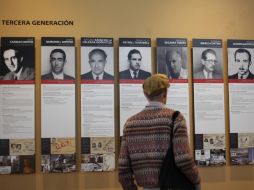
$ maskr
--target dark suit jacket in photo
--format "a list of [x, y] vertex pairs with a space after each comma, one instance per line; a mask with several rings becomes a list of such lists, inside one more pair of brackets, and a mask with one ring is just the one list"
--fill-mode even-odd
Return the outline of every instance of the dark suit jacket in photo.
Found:
[[[231, 75], [227, 78], [232, 79], [238, 79], [238, 73], [237, 73], [233, 75]], [[249, 74], [246, 79], [254, 79], [254, 76], [250, 71]]]
[[[195, 73], [194, 72], [193, 78], [196, 79], [206, 79], [204, 74], [203, 70]], [[213, 72], [213, 79], [222, 79], [223, 78], [222, 74], [215, 72]]]
[[[88, 80], [94, 80], [93, 76], [92, 71], [89, 72], [81, 75], [81, 80], [87, 79]], [[114, 77], [111, 75], [105, 72], [103, 74], [103, 80], [114, 80]]]
[[[120, 79], [133, 79], [132, 77], [129, 69], [125, 70], [120, 72]], [[149, 77], [150, 75], [151, 77], [151, 73], [148, 72], [140, 69], [138, 73], [138, 77], [135, 79], [145, 79]]]
[[[26, 67], [25, 66], [20, 74], [18, 81], [19, 80], [31, 80], [35, 79], [35, 73], [34, 68]], [[11, 72], [7, 73], [4, 77], [3, 75], [2, 80], [14, 80], [15, 73], [14, 72]]]
[[[57, 80], [55, 79], [54, 78], [54, 77], [52, 73], [53, 72], [46, 74], [42, 76], [41, 75], [41, 80]], [[64, 80], [74, 80], [74, 78], [68, 75], [64, 74]]]

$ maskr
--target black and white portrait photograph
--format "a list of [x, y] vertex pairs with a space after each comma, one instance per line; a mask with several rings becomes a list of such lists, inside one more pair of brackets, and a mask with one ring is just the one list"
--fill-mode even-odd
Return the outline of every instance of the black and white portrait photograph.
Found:
[[253, 61], [254, 55], [254, 49], [242, 48], [228, 48], [228, 78], [231, 79], [254, 79], [254, 65]]
[[74, 80], [75, 78], [75, 49], [74, 47], [64, 46], [42, 46], [41, 51], [41, 80]]
[[85, 46], [81, 47], [81, 80], [114, 80], [114, 52], [113, 47], [103, 47], [95, 46], [97, 47], [89, 46]]
[[212, 48], [206, 47], [204, 48], [196, 47], [194, 48], [193, 49], [193, 78], [196, 79], [223, 79], [223, 64], [222, 49], [220, 48]]
[[32, 47], [13, 47], [10, 46], [6, 47], [2, 47], [1, 50], [0, 74], [0, 80], [34, 80], [35, 78], [35, 49]]
[[149, 47], [120, 47], [119, 50], [119, 68], [120, 72], [119, 75], [120, 79], [145, 79], [151, 75], [151, 48]]
[[188, 60], [188, 54], [187, 47], [157, 47], [157, 69], [158, 73], [162, 73], [167, 75], [170, 79], [187, 79], [188, 77], [188, 63], [187, 58]]

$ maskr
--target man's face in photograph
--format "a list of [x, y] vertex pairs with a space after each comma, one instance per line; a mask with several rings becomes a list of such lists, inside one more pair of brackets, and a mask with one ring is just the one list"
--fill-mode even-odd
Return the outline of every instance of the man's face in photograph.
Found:
[[215, 70], [215, 66], [217, 62], [216, 57], [217, 56], [211, 53], [207, 53], [206, 58], [205, 60], [202, 60], [202, 64], [204, 65], [204, 69], [208, 72], [213, 72]]
[[100, 53], [95, 53], [92, 55], [91, 56], [89, 60], [89, 63], [92, 71], [95, 75], [99, 75], [104, 72], [105, 64], [106, 64], [106, 60], [104, 56]]
[[130, 65], [130, 69], [133, 69], [131, 70], [136, 71], [140, 69], [142, 57], [141, 56], [139, 53], [135, 53], [133, 54], [132, 54], [130, 59], [129, 61]]
[[66, 62], [65, 58], [64, 60], [64, 56], [63, 54], [59, 52], [56, 52], [52, 54], [50, 58], [51, 68], [52, 66], [52, 71], [57, 74], [62, 73], [63, 71], [64, 66]]
[[238, 72], [240, 75], [244, 75], [245, 74], [249, 71], [249, 66], [250, 68], [251, 63], [249, 59], [249, 55], [247, 53], [243, 52], [244, 53], [236, 53], [235, 58], [235, 62], [237, 66], [238, 70]]
[[174, 51], [170, 53], [167, 60], [167, 63], [169, 67], [171, 72], [175, 74], [179, 74], [181, 70], [182, 64], [182, 60], [181, 56], [176, 52]]
[[12, 72], [18, 72], [22, 66], [23, 57], [17, 56], [17, 51], [16, 51], [13, 49], [7, 49], [9, 50], [5, 50], [3, 54], [4, 62], [8, 69]]

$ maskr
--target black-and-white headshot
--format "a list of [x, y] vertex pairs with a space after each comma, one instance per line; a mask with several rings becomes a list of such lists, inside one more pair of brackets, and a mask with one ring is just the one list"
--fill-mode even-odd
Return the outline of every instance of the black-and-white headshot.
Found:
[[[82, 57], [84, 56], [89, 59], [84, 59], [85, 62], [83, 62], [83, 58], [81, 62], [85, 71], [88, 68], [85, 66], [89, 65], [89, 71], [81, 75], [81, 80], [114, 80], [114, 78], [112, 74], [110, 73], [113, 73], [113, 62], [112, 60], [113, 56], [113, 52], [109, 50], [113, 49], [112, 50], [114, 49], [110, 47], [111, 48], [107, 48], [108, 51], [110, 55], [110, 58], [107, 57], [109, 57], [105, 50], [101, 48], [95, 48], [91, 50], [89, 50], [88, 54], [84, 54], [87, 52], [83, 52]], [[109, 74], [105, 69], [108, 68], [107, 70], [111, 70]], [[109, 59], [109, 63], [108, 61]]]
[[119, 50], [120, 68], [120, 79], [145, 79], [151, 75], [151, 49], [142, 47], [137, 48], [125, 47], [121, 47], [120, 52]]
[[103, 47], [83, 46], [85, 47], [81, 47], [81, 80], [114, 80], [114, 63], [113, 48], [111, 47]]
[[34, 48], [24, 47], [20, 48], [16, 47], [2, 47], [1, 49], [1, 53], [0, 76], [0, 80], [33, 80], [35, 79], [34, 60]]
[[222, 52], [221, 48], [193, 48], [193, 78], [196, 79], [222, 79], [223, 77], [223, 69]]
[[253, 75], [254, 69], [252, 62], [252, 58], [251, 49], [240, 48], [234, 49], [236, 48], [230, 48], [228, 51], [228, 62], [229, 74], [228, 78], [231, 79], [254, 79], [254, 73]]
[[162, 73], [167, 75], [170, 79], [187, 79], [188, 77], [188, 72], [187, 53], [187, 47], [158, 47], [157, 50], [157, 69], [158, 73]]
[[74, 80], [75, 72], [75, 51], [74, 47], [42, 47], [42, 74], [41, 79], [44, 80]]

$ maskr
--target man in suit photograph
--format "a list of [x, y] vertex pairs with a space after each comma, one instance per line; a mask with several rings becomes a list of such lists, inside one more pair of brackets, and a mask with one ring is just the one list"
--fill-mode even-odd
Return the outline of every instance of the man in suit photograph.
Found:
[[202, 52], [201, 57], [202, 70], [194, 73], [194, 79], [222, 79], [222, 73], [220, 73], [217, 71], [216, 70], [216, 66], [218, 63], [216, 53], [213, 49], [207, 49]]
[[150, 76], [151, 76], [151, 73], [140, 69], [142, 60], [142, 56], [139, 50], [135, 49], [132, 49], [128, 54], [128, 58], [129, 68], [126, 70], [120, 72], [120, 79], [145, 79]]
[[41, 79], [44, 80], [74, 80], [74, 78], [64, 73], [64, 67], [67, 61], [66, 58], [66, 54], [64, 50], [60, 49], [53, 49], [50, 54], [50, 58], [51, 72], [44, 75], [42, 75]]
[[0, 79], [3, 80], [33, 80], [35, 77], [35, 73], [34, 68], [27, 66], [29, 65], [25, 63], [24, 56], [22, 53], [21, 49], [15, 48], [5, 48], [7, 49], [3, 49], [3, 53], [2, 54], [4, 63], [7, 68], [7, 73], [1, 76]]
[[234, 74], [229, 76], [229, 79], [254, 79], [254, 75], [251, 73], [249, 69], [251, 64], [252, 64], [251, 60], [251, 56], [250, 52], [246, 49], [244, 49], [240, 48], [235, 51], [234, 56], [235, 63], [238, 70], [237, 69], [237, 73]]
[[91, 70], [87, 73], [81, 75], [81, 80], [114, 80], [114, 77], [105, 71], [105, 66], [107, 62], [107, 55], [104, 50], [97, 48], [89, 52], [88, 56], [89, 60], [89, 63]]

